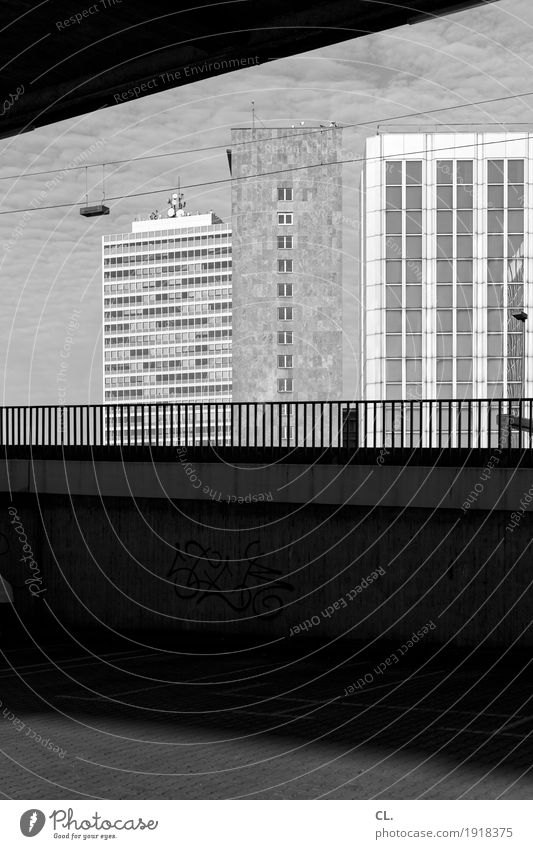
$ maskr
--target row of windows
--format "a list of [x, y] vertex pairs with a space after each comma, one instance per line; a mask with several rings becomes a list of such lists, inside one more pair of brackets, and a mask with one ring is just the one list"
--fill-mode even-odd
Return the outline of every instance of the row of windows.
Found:
[[160, 331], [191, 327], [213, 327], [231, 323], [231, 315], [209, 317], [203, 316], [199, 317], [156, 321], [145, 321], [104, 325], [104, 333], [117, 333], [135, 330], [139, 331], [148, 330]]
[[202, 271], [206, 272], [230, 269], [232, 266], [232, 260], [227, 261], [214, 261], [200, 262], [179, 266], [158, 267], [127, 269], [120, 271], [104, 271], [104, 280], [139, 278], [154, 277], [159, 277], [164, 275], [185, 274], [193, 274], [197, 271]]
[[[401, 285], [388, 285], [386, 293], [386, 307], [393, 309], [399, 309], [403, 306], [412, 307], [422, 307], [422, 288], [416, 285], [406, 285], [404, 291]], [[456, 295], [455, 302], [457, 307], [473, 307], [473, 287], [469, 285], [457, 285], [456, 287], [447, 285], [437, 285], [436, 290], [438, 308], [454, 307], [454, 291]], [[504, 285], [492, 284], [487, 287], [487, 307], [504, 307]], [[521, 294], [513, 292], [513, 298], [511, 302], [520, 305]]]
[[[405, 286], [405, 295], [401, 285], [388, 285], [386, 292], [386, 307], [393, 309], [399, 309], [403, 306], [412, 307], [422, 307], [422, 287], [410, 284]], [[436, 289], [437, 301], [437, 307], [452, 307], [454, 292], [456, 293], [456, 306], [461, 307], [473, 307], [473, 287], [469, 285], [459, 285], [455, 287], [448, 285], [437, 285]], [[502, 302], [498, 299], [502, 296], [498, 292], [493, 292], [494, 289], [502, 289], [491, 285], [488, 289], [488, 304], [496, 306]]]
[[[386, 331], [388, 334], [395, 333], [401, 333], [405, 321], [405, 327], [412, 333], [422, 332], [422, 310], [418, 309], [392, 310], [388, 309], [386, 312]], [[472, 332], [472, 320], [473, 322], [472, 310], [467, 309], [445, 310], [438, 309], [436, 316], [436, 320], [437, 332], [440, 328], [445, 331], [452, 330], [452, 325], [453, 317], [455, 316], [456, 333]], [[500, 311], [496, 311], [488, 310], [489, 314], [495, 312], [500, 315]]]
[[159, 398], [163, 400], [166, 397], [184, 397], [213, 395], [216, 396], [229, 396], [224, 400], [231, 401], [232, 384], [211, 384], [211, 385], [159, 388], [134, 389], [134, 388], [129, 389], [105, 390], [105, 396], [106, 400], [119, 400], [155, 398]]
[[143, 319], [154, 316], [193, 315], [200, 315], [211, 312], [224, 311], [230, 311], [232, 307], [232, 301], [227, 301], [207, 302], [165, 306], [133, 306], [122, 309], [116, 308], [110, 310], [106, 310], [104, 314], [104, 319], [117, 320], [138, 317]]
[[125, 293], [140, 292], [149, 289], [156, 289], [173, 291], [180, 288], [192, 288], [210, 285], [220, 285], [226, 283], [231, 283], [232, 279], [231, 274], [218, 273], [215, 275], [190, 277], [171, 279], [132, 281], [121, 283], [106, 284], [104, 287], [104, 294], [119, 293]]
[[[396, 186], [404, 184], [408, 185], [422, 184], [422, 160], [389, 160], [385, 162], [386, 185]], [[452, 184], [454, 181], [460, 184], [473, 184], [473, 160], [453, 159], [437, 160], [436, 169], [436, 182], [440, 185]], [[504, 160], [487, 160], [487, 180], [488, 184], [511, 183], [519, 183], [524, 181], [524, 159], [514, 159]]]
[[[436, 309], [436, 324], [437, 332], [452, 332], [454, 324], [456, 333], [471, 333], [473, 328], [473, 312], [469, 309]], [[422, 332], [422, 311], [417, 309], [393, 310], [389, 309], [386, 312], [386, 330], [387, 334], [401, 333], [405, 318], [406, 329], [413, 333]], [[489, 309], [487, 311], [487, 332], [502, 334], [506, 323], [506, 311], [501, 309]], [[509, 334], [520, 336], [521, 331], [515, 320], [508, 330]]]
[[179, 372], [167, 374], [121, 376], [105, 378], [105, 386], [136, 386], [145, 384], [164, 383], [187, 383], [198, 381], [207, 383], [230, 379], [232, 374], [230, 370], [219, 371], [199, 372]]
[[231, 337], [232, 333], [231, 329], [212, 330], [206, 330], [189, 331], [183, 330], [177, 333], [149, 334], [120, 337], [109, 337], [104, 340], [104, 346], [117, 346], [138, 345], [143, 343], [154, 344], [164, 341], [181, 343], [187, 341], [193, 341], [201, 339], [219, 339], [227, 337]]
[[122, 373], [141, 373], [147, 371], [171, 371], [177, 369], [181, 370], [200, 367], [219, 368], [231, 366], [231, 357], [217, 357], [213, 354], [209, 357], [188, 358], [176, 360], [171, 359], [125, 362], [109, 362], [105, 364], [105, 373], [121, 374]]
[[[405, 360], [391, 360], [386, 363], [386, 382], [395, 383], [402, 383], [402, 374], [405, 373], [405, 380], [409, 383], [422, 381], [423, 369], [423, 359], [407, 359]], [[473, 358], [460, 358], [454, 359], [436, 359], [436, 381], [452, 381], [454, 365], [456, 373], [456, 380], [460, 382], [470, 382], [473, 378]], [[499, 379], [492, 376], [488, 379]]]
[[155, 293], [140, 295], [128, 295], [114, 296], [106, 295], [104, 298], [104, 307], [129, 306], [147, 304], [162, 303], [176, 301], [193, 300], [212, 300], [231, 297], [232, 291], [231, 287], [221, 289], [207, 289], [199, 291], [170, 291], [162, 293]]
[[[460, 284], [473, 284], [473, 261], [469, 259], [448, 259], [436, 260], [436, 284], [451, 284], [455, 281]], [[523, 258], [519, 252], [516, 257], [488, 259], [486, 266], [486, 279], [489, 284], [501, 284], [508, 279], [518, 281], [523, 280]], [[398, 260], [386, 260], [385, 271], [385, 279], [387, 284], [397, 285], [402, 283], [402, 276], [405, 275], [406, 284], [422, 283], [422, 263], [416, 260], [405, 262]]]
[[135, 264], [162, 263], [166, 263], [170, 260], [184, 260], [188, 258], [206, 258], [210, 256], [231, 256], [231, 247], [222, 247], [185, 250], [171, 252], [146, 254], [131, 256], [104, 257], [104, 266], [123, 266]]
[[231, 348], [231, 342], [212, 342], [207, 344], [169, 346], [165, 345], [161, 347], [106, 351], [104, 356], [106, 361], [113, 360], [133, 360], [159, 357], [168, 359], [171, 356], [183, 356], [189, 354], [194, 354], [207, 353], [211, 356], [225, 352], [229, 352]]
[[[454, 208], [461, 210], [473, 210], [473, 187], [458, 184], [454, 186], [437, 186], [434, 192], [434, 203], [430, 202], [430, 207], [436, 206], [437, 210], [450, 210]], [[495, 211], [503, 208], [524, 209], [524, 188], [522, 184], [510, 184], [506, 186], [489, 185], [487, 191], [487, 207]], [[422, 211], [422, 187], [408, 187], [404, 189], [399, 186], [391, 186], [386, 188], [386, 210], [404, 210]], [[412, 219], [415, 217], [410, 213], [407, 219]]]
[[135, 253], [151, 251], [173, 249], [184, 249], [191, 247], [219, 244], [223, 241], [230, 243], [231, 237], [231, 232], [194, 236], [185, 234], [177, 235], [173, 238], [156, 237], [149, 240], [141, 240], [133, 234], [125, 234], [127, 239], [116, 243], [104, 244], [104, 255], [113, 255], [127, 253]]

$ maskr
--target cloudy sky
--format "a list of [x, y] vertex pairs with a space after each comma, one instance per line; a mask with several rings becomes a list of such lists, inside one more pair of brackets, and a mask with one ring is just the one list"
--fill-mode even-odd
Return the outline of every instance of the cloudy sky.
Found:
[[[509, 130], [512, 122], [533, 123], [533, 4], [528, 0], [503, 0], [485, 7], [343, 43], [317, 51], [239, 71], [119, 105], [1, 142], [0, 178], [23, 172], [68, 167], [81, 160], [98, 163], [228, 143], [230, 127], [250, 124], [250, 101], [254, 99], [258, 117], [267, 127], [304, 121], [311, 125], [329, 121], [360, 125], [344, 130], [345, 157], [362, 155], [365, 138], [387, 119], [456, 105], [462, 108], [401, 120], [416, 125], [500, 122]], [[2, 306], [0, 313], [0, 361], [2, 365], [2, 404], [58, 403], [57, 376], [66, 339], [70, 336], [66, 394], [67, 403], [101, 402], [101, 234], [129, 231], [132, 218], [156, 208], [165, 209], [168, 192], [180, 176], [182, 185], [228, 178], [225, 149], [106, 166], [107, 197], [154, 190], [154, 195], [112, 202], [110, 216], [90, 220], [79, 216], [78, 207], [0, 215]], [[357, 163], [344, 166], [345, 206], [344, 263], [346, 396], [356, 394], [354, 358], [357, 294], [357, 234], [359, 170]], [[0, 210], [78, 202], [85, 194], [85, 171], [69, 171], [46, 190], [50, 176], [0, 179]], [[213, 209], [224, 219], [230, 218], [230, 183], [186, 191], [189, 211]], [[101, 200], [102, 168], [88, 169], [90, 199]], [[522, 97], [476, 106], [475, 101], [525, 93]], [[68, 326], [75, 311], [79, 311], [79, 327], [73, 331]]]

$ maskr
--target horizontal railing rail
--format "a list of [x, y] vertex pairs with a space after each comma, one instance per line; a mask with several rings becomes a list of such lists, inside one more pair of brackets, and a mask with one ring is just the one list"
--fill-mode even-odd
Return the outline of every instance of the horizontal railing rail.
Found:
[[0, 408], [0, 446], [170, 447], [181, 448], [204, 446], [227, 448], [345, 449], [352, 452], [364, 448], [382, 449], [384, 453], [394, 449], [478, 449], [531, 448], [533, 433], [533, 399], [471, 399], [467, 400], [359, 401], [218, 402], [82, 405], [10, 406]]

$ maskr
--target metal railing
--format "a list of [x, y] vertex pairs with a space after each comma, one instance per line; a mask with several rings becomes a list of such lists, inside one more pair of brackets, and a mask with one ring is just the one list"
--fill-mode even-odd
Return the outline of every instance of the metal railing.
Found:
[[9, 446], [167, 447], [198, 446], [257, 448], [296, 448], [309, 449], [342, 448], [352, 451], [362, 448], [418, 449], [485, 448], [531, 448], [533, 433], [533, 399], [476, 400], [354, 401], [243, 403], [138, 404], [12, 407], [0, 407], [0, 445]]

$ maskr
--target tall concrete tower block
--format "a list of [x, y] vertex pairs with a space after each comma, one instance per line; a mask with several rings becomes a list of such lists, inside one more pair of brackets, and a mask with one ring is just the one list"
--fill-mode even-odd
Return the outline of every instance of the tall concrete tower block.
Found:
[[342, 392], [342, 201], [341, 128], [241, 128], [232, 130], [230, 160], [232, 175], [233, 277], [233, 401], [272, 401], [339, 400]]

